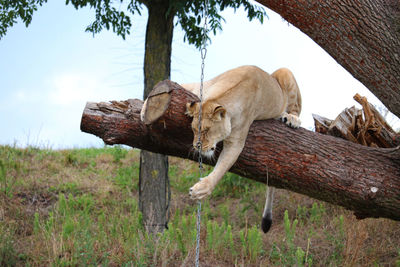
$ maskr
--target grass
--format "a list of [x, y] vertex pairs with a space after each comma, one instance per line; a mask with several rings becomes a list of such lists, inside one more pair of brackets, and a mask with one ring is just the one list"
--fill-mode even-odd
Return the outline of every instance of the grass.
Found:
[[[117, 146], [98, 149], [77, 149], [56, 151], [31, 147], [23, 149], [9, 146], [0, 146], [0, 266], [188, 266], [194, 263], [196, 231], [196, 203], [188, 199], [188, 190], [198, 179], [197, 164], [171, 157], [169, 172], [172, 190], [169, 229], [155, 236], [148, 235], [142, 225], [142, 216], [138, 207], [138, 170], [139, 154], [137, 150], [130, 150]], [[200, 262], [205, 266], [400, 266], [400, 223], [384, 219], [366, 219], [359, 222], [350, 212], [338, 207], [284, 190], [277, 190], [274, 205], [274, 222], [269, 234], [263, 234], [259, 229], [265, 194], [265, 185], [228, 173], [208, 200], [203, 201], [202, 209]], [[212, 167], [206, 167], [208, 173]]]

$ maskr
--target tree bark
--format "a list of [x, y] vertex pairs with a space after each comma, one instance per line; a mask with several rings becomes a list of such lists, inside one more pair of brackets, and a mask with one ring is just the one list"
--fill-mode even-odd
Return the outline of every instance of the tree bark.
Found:
[[[143, 96], [145, 100], [148, 95], [158, 81], [168, 79], [170, 75], [171, 52], [173, 31], [173, 21], [174, 15], [169, 10], [169, 1], [161, 0], [150, 0], [145, 2], [148, 10], [148, 18], [146, 32], [144, 70], [144, 92]], [[161, 232], [165, 229], [167, 222], [167, 201], [168, 179], [168, 156], [153, 153], [148, 151], [141, 151], [140, 156], [139, 189], [139, 206], [143, 216], [143, 221], [147, 230], [152, 233]]]
[[302, 1], [294, 0], [256, 0], [256, 1], [280, 14], [286, 20], [298, 28], [312, 39], [321, 47], [327, 51], [333, 58], [363, 84], [385, 104], [390, 111], [400, 117], [400, 69], [400, 5], [398, 0], [366, 0], [362, 1], [330, 0], [323, 1], [307, 0]]
[[[400, 148], [388, 149], [366, 147], [338, 138], [308, 131], [302, 128], [293, 129], [276, 120], [256, 121], [251, 126], [244, 149], [231, 171], [245, 177], [266, 183], [268, 175], [269, 184], [279, 188], [283, 188], [342, 206], [354, 211], [358, 218], [373, 217], [385, 217], [400, 221]], [[140, 120], [141, 100], [131, 100], [107, 103], [87, 103], [82, 117], [81, 126], [82, 131], [100, 136], [106, 144], [123, 144], [159, 153], [197, 160], [192, 149], [193, 134], [191, 128], [191, 119], [185, 115], [185, 103], [198, 100], [196, 96], [182, 88], [176, 83], [166, 81], [161, 84], [171, 89], [162, 94], [170, 94], [166, 103], [167, 107], [161, 117], [147, 125]], [[215, 161], [211, 162], [203, 157], [205, 163], [213, 165]]]

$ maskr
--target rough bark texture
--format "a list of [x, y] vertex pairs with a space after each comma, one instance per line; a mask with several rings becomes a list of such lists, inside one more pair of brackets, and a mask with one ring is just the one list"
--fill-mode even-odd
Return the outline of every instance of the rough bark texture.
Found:
[[286, 20], [298, 28], [329, 53], [334, 59], [362, 83], [384, 103], [390, 111], [400, 117], [400, 70], [400, 5], [398, 0], [367, 0], [359, 1], [337, 0], [326, 0], [322, 1], [308, 0], [299, 1], [295, 0], [255, 0], [280, 14]]
[[[169, 10], [169, 1], [161, 0], [150, 0], [145, 1], [148, 11], [148, 18], [146, 32], [144, 70], [144, 100], [157, 82], [170, 77], [170, 64], [173, 29], [173, 19], [174, 15]], [[164, 155], [152, 153], [147, 151], [141, 151], [140, 158], [139, 189], [139, 207], [142, 212], [144, 224], [149, 232], [159, 232], [163, 231], [167, 222], [167, 216], [166, 212], [168, 171], [168, 157]]]
[[[359, 218], [370, 217], [385, 217], [400, 221], [400, 148], [388, 149], [366, 147], [338, 138], [308, 131], [302, 128], [293, 130], [277, 120], [255, 121], [250, 129], [244, 150], [231, 170], [239, 175], [265, 183], [268, 172], [269, 183], [273, 186], [290, 190], [345, 207], [354, 211]], [[196, 96], [185, 90], [175, 83], [169, 83], [175, 88], [169, 92], [171, 97], [167, 108], [164, 114], [152, 124], [146, 125], [138, 118], [143, 103], [139, 100], [105, 103], [88, 103], [83, 113], [81, 124], [82, 131], [90, 133], [100, 137], [108, 144], [123, 144], [155, 152], [196, 160], [191, 152], [193, 135], [190, 124], [192, 120], [184, 114], [186, 102], [198, 100]], [[212, 165], [216, 162], [206, 162]]]

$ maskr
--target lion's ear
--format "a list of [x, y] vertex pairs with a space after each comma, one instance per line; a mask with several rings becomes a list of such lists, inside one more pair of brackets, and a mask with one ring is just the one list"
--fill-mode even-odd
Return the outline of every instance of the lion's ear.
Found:
[[214, 110], [213, 115], [213, 119], [216, 120], [220, 120], [224, 118], [226, 114], [226, 109], [221, 106], [217, 106]]
[[198, 108], [199, 104], [199, 102], [190, 102], [192, 103], [187, 103], [186, 106], [186, 114], [191, 117], [193, 117], [195, 113]]

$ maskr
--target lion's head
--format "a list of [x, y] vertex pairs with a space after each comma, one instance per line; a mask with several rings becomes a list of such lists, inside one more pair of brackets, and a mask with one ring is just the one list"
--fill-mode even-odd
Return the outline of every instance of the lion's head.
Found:
[[[217, 103], [212, 101], [208, 101], [202, 104], [202, 116], [200, 140], [202, 143], [202, 153], [208, 156], [210, 156], [214, 153], [217, 143], [223, 140], [230, 135], [231, 131], [231, 123], [225, 108]], [[187, 114], [193, 118], [192, 125], [192, 129], [194, 134], [193, 147], [198, 150], [199, 130], [199, 114], [200, 102], [193, 102], [191, 103], [187, 103]]]

